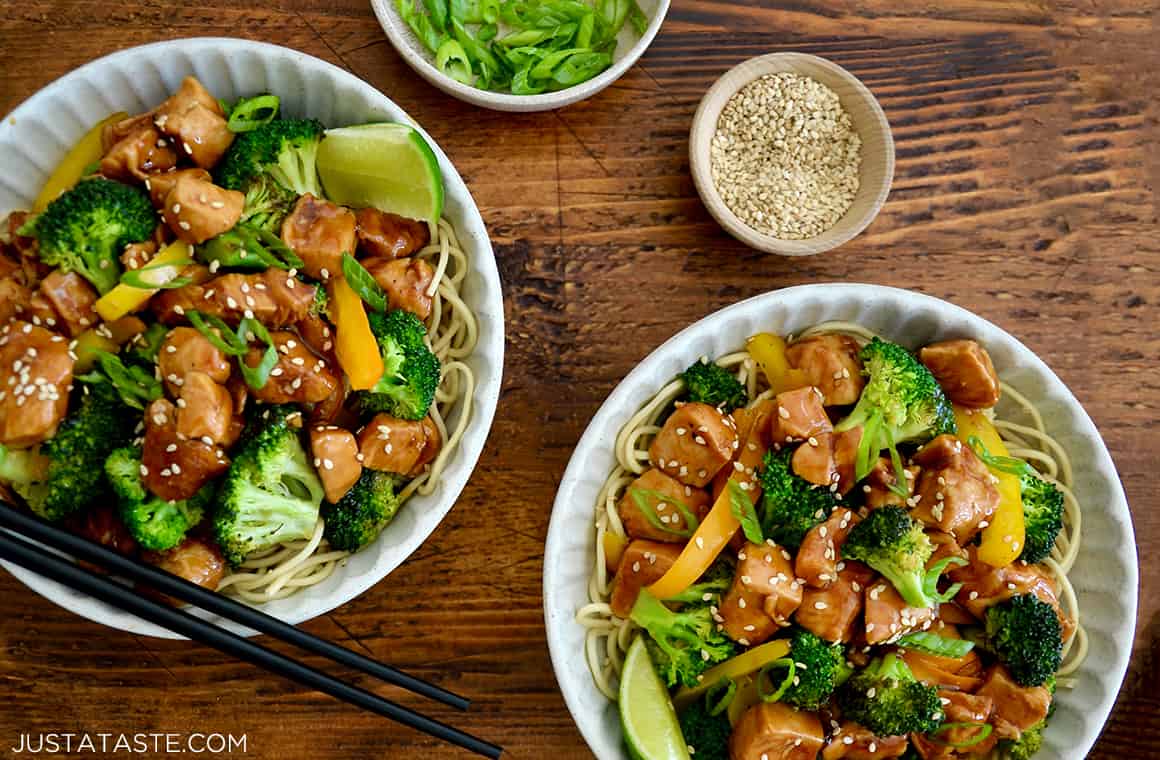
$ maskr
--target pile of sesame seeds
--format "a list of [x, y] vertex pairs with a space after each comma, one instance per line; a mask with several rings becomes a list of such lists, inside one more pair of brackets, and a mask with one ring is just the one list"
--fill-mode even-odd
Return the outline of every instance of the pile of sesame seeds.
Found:
[[745, 224], [762, 233], [786, 240], [809, 239], [829, 229], [849, 210], [859, 187], [859, 170], [861, 162], [861, 140], [836, 93], [816, 80], [795, 73], [766, 74], [742, 88], [728, 101], [720, 115], [710, 149], [712, 180], [725, 204]]

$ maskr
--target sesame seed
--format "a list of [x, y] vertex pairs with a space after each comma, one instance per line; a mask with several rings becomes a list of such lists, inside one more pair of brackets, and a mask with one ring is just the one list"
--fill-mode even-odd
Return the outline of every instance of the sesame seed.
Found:
[[190, 223], [184, 220], [180, 220], [178, 223], [179, 228], [185, 231], [190, 231], [191, 227]]

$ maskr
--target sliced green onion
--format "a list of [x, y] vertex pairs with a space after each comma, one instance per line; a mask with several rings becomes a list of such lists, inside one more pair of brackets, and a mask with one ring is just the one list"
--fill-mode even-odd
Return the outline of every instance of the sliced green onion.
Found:
[[[191, 259], [183, 259], [175, 262], [170, 262], [150, 264], [134, 270], [127, 270], [121, 275], [120, 282], [130, 287], [146, 290], [162, 290], [179, 288], [191, 283], [193, 278], [177, 276], [181, 268], [196, 263]], [[160, 282], [145, 278], [145, 274], [164, 276], [167, 270], [171, 270], [173, 276]]]
[[580, 51], [566, 58], [555, 70], [552, 75], [552, 89], [563, 89], [587, 81], [606, 69], [612, 64], [612, 57], [606, 53], [586, 51]]
[[973, 435], [968, 438], [968, 443], [979, 458], [991, 470], [1019, 476], [1033, 474], [1033, 469], [1030, 464], [1018, 458], [991, 454], [978, 436]]
[[457, 40], [447, 39], [441, 45], [436, 54], [436, 67], [443, 73], [464, 84], [471, 84], [473, 80], [471, 62], [462, 46]]
[[273, 120], [278, 115], [280, 101], [278, 96], [271, 94], [265, 94], [250, 98], [242, 99], [237, 102], [229, 112], [227, 126], [229, 130], [235, 133], [249, 132]]
[[424, 4], [427, 9], [433, 25], [440, 32], [445, 32], [447, 29], [449, 14], [448, 0], [424, 0]]
[[[958, 723], [945, 723], [928, 735], [934, 742], [957, 749], [964, 749], [976, 746], [984, 741], [991, 735], [993, 728], [990, 724], [986, 723], [962, 722]], [[960, 742], [949, 742], [941, 739], [937, 736], [946, 731], [957, 729], [970, 729], [973, 728], [979, 729], [978, 733], [970, 739]]]
[[369, 305], [374, 311], [385, 312], [388, 307], [387, 297], [381, 287], [371, 274], [352, 256], [348, 253], [344, 253], [342, 263], [343, 274], [349, 284], [365, 303]]
[[[699, 525], [699, 521], [686, 505], [658, 491], [633, 487], [628, 492], [638, 509], [653, 528], [674, 535], [687, 538], [691, 537]], [[658, 504], [663, 503], [670, 504], [676, 511], [680, 513], [684, 521], [684, 528], [676, 528], [671, 525], [662, 522], [654, 507], [648, 504], [648, 498], [655, 499]]]
[[971, 652], [974, 647], [973, 643], [964, 639], [952, 639], [928, 632], [922, 631], [908, 634], [903, 636], [896, 642], [899, 647], [912, 649], [941, 657], [956, 659], [962, 658]]
[[643, 36], [647, 30], [649, 23], [649, 19], [636, 0], [632, 0], [628, 18], [629, 23], [633, 26], [635, 33], [639, 36]]
[[263, 228], [252, 229], [261, 244], [275, 260], [272, 266], [284, 269], [295, 269], [303, 267], [304, 263], [282, 239], [270, 231]]
[[956, 556], [948, 556], [937, 562], [925, 573], [923, 581], [923, 590], [927, 597], [933, 599], [939, 604], [950, 601], [962, 587], [961, 583], [954, 584], [941, 594], [937, 593], [937, 582], [947, 567], [951, 565], [962, 566], [968, 564], [967, 560]]
[[595, 28], [595, 23], [596, 17], [594, 13], [589, 13], [582, 18], [578, 25], [575, 40], [575, 47], [580, 48], [587, 48], [591, 45]]
[[185, 315], [192, 325], [218, 349], [230, 356], [242, 357], [248, 352], [248, 344], [240, 339], [228, 325], [221, 318], [211, 314], [203, 314], [198, 311], [187, 311]]
[[162, 395], [161, 383], [149, 372], [136, 365], [125, 365], [118, 356], [104, 351], [97, 351], [96, 356], [100, 372], [94, 371], [76, 378], [86, 383], [93, 384], [109, 382], [126, 405], [139, 410], [144, 410], [147, 405]]
[[250, 337], [256, 337], [267, 345], [259, 364], [253, 367], [248, 364], [244, 355], [239, 357], [239, 368], [247, 385], [256, 390], [263, 388], [267, 383], [271, 372], [278, 362], [278, 354], [274, 343], [265, 326], [255, 319], [246, 317], [240, 323], [236, 337], [248, 347]]
[[[765, 702], [775, 702], [781, 699], [793, 684], [796, 673], [796, 664], [792, 658], [782, 658], [764, 665], [758, 673], [756, 684], [759, 697]], [[786, 675], [778, 687], [772, 690], [772, 670], [786, 668]]]
[[890, 491], [903, 498], [910, 497], [909, 484], [900, 454], [897, 450], [893, 434], [889, 426], [883, 420], [882, 429], [887, 442], [887, 446], [895, 477], [895, 482], [890, 485]]
[[755, 544], [764, 544], [763, 532], [753, 502], [745, 491], [741, 489], [740, 484], [729, 478], [726, 487], [728, 492], [732, 514], [740, 523], [744, 534], [747, 540]]
[[396, 5], [400, 15], [422, 43], [433, 53], [437, 51], [445, 37], [436, 29], [429, 16], [416, 10], [414, 0], [396, 0]]
[[736, 681], [724, 676], [720, 681], [709, 687], [705, 694], [706, 710], [710, 716], [716, 716], [726, 711], [736, 694], [738, 687]]

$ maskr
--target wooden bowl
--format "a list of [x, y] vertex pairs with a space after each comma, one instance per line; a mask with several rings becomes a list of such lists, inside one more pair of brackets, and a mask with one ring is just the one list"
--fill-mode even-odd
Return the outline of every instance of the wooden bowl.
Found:
[[[743, 62], [726, 72], [705, 94], [694, 117], [689, 144], [691, 172], [700, 197], [715, 220], [734, 237], [756, 249], [787, 256], [815, 255], [844, 244], [864, 230], [876, 216], [889, 193], [894, 171], [895, 151], [889, 124], [881, 107], [869, 89], [853, 75], [833, 62], [808, 54], [787, 52], [763, 55]], [[763, 75], [785, 71], [809, 77], [825, 85], [837, 94], [862, 142], [859, 189], [849, 210], [829, 229], [813, 238], [798, 240], [780, 239], [754, 229], [741, 220], [723, 201], [712, 179], [710, 149], [720, 115], [727, 102], [742, 88]]]

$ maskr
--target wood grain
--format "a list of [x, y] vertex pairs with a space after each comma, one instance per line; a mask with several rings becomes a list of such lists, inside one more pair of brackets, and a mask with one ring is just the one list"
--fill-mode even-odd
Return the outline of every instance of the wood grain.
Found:
[[[463, 173], [489, 223], [504, 283], [509, 339], [504, 389], [494, 430], [476, 475], [446, 522], [406, 565], [362, 598], [305, 627], [358, 647], [475, 698], [477, 707], [459, 722], [510, 749], [510, 758], [590, 758], [559, 697], [547, 657], [540, 604], [541, 551], [556, 484], [584, 425], [613, 386], [652, 348], [695, 319], [749, 295], [808, 281], [866, 281], [917, 289], [968, 307], [1020, 337], [1062, 376], [1103, 431], [1127, 488], [1142, 554], [1140, 612], [1133, 662], [1115, 713], [1091, 758], [1160, 758], [1160, 569], [1150, 548], [1160, 539], [1160, 497], [1153, 481], [1160, 459], [1154, 431], [1160, 400], [1160, 226], [1155, 4], [1138, 0], [678, 0], [651, 51], [620, 82], [596, 98], [555, 113], [507, 116], [466, 106], [421, 83], [388, 46], [365, 1], [210, 0], [180, 5], [151, 0], [49, 2], [2, 0], [0, 4], [0, 112], [6, 112], [51, 80], [99, 55], [139, 43], [195, 35], [245, 36], [295, 47], [345, 67], [394, 98], [429, 129]], [[57, 609], [7, 576], [0, 577], [0, 757], [19, 733], [46, 731], [219, 731], [248, 734], [248, 755], [263, 758], [456, 757], [457, 753], [199, 647], [144, 639], [98, 627]], [[898, 160], [894, 190], [876, 222], [856, 240], [822, 257], [791, 261], [745, 248], [718, 229], [695, 196], [687, 165], [688, 125], [701, 95], [717, 76], [746, 57], [783, 49], [821, 54], [852, 70], [877, 94], [894, 128]]]

